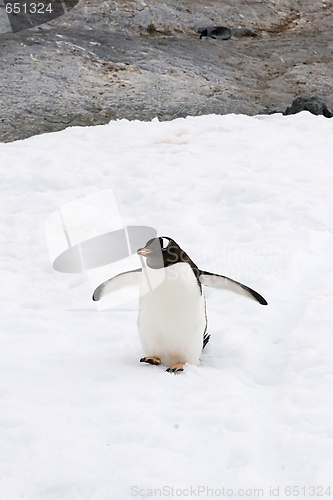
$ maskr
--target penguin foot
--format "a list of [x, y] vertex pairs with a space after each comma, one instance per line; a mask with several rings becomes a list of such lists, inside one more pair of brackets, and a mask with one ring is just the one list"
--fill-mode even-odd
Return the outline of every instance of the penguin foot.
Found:
[[158, 358], [153, 356], [148, 356], [140, 359], [140, 362], [143, 362], [154, 365], [159, 365], [161, 362], [162, 361]]
[[176, 363], [178, 364], [173, 365], [166, 370], [166, 372], [175, 373], [179, 372], [184, 371], [184, 364], [180, 363]]

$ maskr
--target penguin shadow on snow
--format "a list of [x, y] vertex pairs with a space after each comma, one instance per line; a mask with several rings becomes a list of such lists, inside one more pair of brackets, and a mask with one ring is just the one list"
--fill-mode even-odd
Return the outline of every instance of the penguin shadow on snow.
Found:
[[167, 367], [167, 372], [176, 373], [184, 371], [184, 364], [199, 365], [201, 353], [209, 341], [210, 336], [207, 332], [207, 324], [206, 303], [203, 286], [223, 290], [228, 290], [245, 296], [263, 305], [267, 305], [267, 301], [258, 293], [245, 285], [224, 276], [200, 270], [190, 258], [179, 246], [175, 241], [168, 237], [157, 237], [148, 241], [145, 246], [137, 251], [138, 255], [146, 258], [146, 266], [142, 257], [143, 267], [135, 270], [122, 273], [106, 281], [97, 287], [93, 294], [93, 300], [97, 301], [110, 294], [116, 293], [129, 287], [140, 285], [139, 311], [137, 324], [139, 335], [144, 355], [139, 362], [155, 365], [163, 365]]

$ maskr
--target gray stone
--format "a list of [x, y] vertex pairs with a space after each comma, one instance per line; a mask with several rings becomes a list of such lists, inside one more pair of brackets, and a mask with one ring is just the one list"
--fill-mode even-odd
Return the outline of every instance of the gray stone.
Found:
[[197, 30], [200, 35], [200, 40], [204, 37], [210, 37], [214, 39], [225, 40], [229, 40], [232, 36], [240, 38], [241, 37], [247, 37], [245, 36], [254, 37], [258, 35], [255, 32], [249, 29], [241, 28], [230, 28], [219, 26], [210, 26], [212, 27], [200, 28]]
[[308, 98], [300, 97], [294, 100], [291, 106], [286, 109], [283, 115], [290, 115], [298, 113], [305, 110], [315, 115], [322, 115], [328, 118], [333, 117], [333, 111], [327, 105], [323, 100], [316, 96], [312, 96], [314, 97]]
[[210, 37], [214, 39], [227, 40], [231, 38], [232, 34], [232, 30], [226, 27], [218, 26], [213, 26], [211, 27], [204, 28], [200, 28], [199, 27], [198, 32], [200, 35], [200, 39], [202, 39], [202, 37]]
[[152, 29], [153, 25], [153, 19], [151, 13], [147, 10], [149, 9], [143, 9], [143, 10], [136, 12], [133, 19], [133, 22], [141, 28], [147, 30]]

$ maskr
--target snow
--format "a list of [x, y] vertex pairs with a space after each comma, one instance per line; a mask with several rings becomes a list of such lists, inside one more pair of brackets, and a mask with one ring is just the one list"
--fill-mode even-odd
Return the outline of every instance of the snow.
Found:
[[[333, 120], [303, 112], [286, 118], [281, 115], [248, 117], [240, 115], [189, 117], [168, 122], [118, 121], [90, 128], [76, 127], [0, 146], [1, 176], [1, 328], [0, 499], [13, 500], [126, 500], [132, 498], [294, 497], [305, 498], [332, 494], [332, 374], [333, 338], [332, 331], [333, 235], [332, 187]], [[199, 366], [188, 366], [181, 375], [166, 374], [163, 368], [138, 363], [142, 353], [136, 329], [137, 301], [99, 312], [91, 299], [91, 289], [86, 274], [61, 274], [52, 269], [45, 234], [45, 220], [61, 206], [107, 189], [112, 189], [124, 224], [148, 225], [177, 241], [202, 270], [224, 274], [255, 289], [269, 301], [267, 308], [236, 294], [214, 290], [207, 293], [209, 332], [212, 336]]]

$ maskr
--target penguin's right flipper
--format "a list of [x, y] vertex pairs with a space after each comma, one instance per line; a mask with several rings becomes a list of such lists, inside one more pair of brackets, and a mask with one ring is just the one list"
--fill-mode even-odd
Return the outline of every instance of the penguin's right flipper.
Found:
[[232, 279], [224, 276], [204, 271], [199, 271], [199, 280], [203, 285], [217, 289], [224, 290], [228, 290], [248, 297], [257, 301], [262, 305], [267, 305], [267, 301], [257, 292], [243, 284]]
[[92, 300], [97, 301], [101, 299], [105, 296], [124, 289], [129, 288], [140, 285], [142, 274], [141, 276], [142, 268], [122, 273], [106, 281], [97, 287], [93, 293]]

